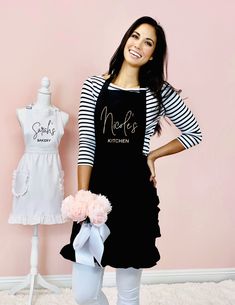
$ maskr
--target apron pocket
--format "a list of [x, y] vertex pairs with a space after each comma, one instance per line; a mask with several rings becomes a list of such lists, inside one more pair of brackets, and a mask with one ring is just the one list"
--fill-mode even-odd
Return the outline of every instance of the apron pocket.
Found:
[[25, 195], [28, 190], [29, 182], [29, 174], [27, 171], [19, 170], [14, 170], [13, 174], [12, 187], [12, 192], [15, 197], [19, 197]]

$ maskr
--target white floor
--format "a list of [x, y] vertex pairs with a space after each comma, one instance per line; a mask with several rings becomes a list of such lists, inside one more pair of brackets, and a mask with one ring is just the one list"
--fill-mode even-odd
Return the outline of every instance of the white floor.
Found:
[[[186, 283], [168, 284], [146, 285], [142, 285], [141, 288], [140, 305], [235, 305], [235, 281], [231, 280], [220, 281], [222, 282]], [[77, 305], [74, 301], [71, 293], [71, 289], [67, 288], [61, 289], [61, 294], [54, 294], [47, 290], [35, 290], [33, 297], [32, 305]], [[9, 290], [0, 291], [0, 305], [28, 305], [28, 290], [22, 290], [15, 295], [9, 295]], [[116, 305], [116, 287], [105, 287], [103, 290], [107, 296], [111, 305]]]

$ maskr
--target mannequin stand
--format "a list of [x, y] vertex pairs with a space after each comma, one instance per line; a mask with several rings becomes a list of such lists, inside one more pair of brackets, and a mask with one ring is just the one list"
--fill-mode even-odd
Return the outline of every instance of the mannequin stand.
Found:
[[60, 293], [60, 289], [57, 287], [47, 282], [43, 278], [38, 272], [37, 266], [38, 264], [38, 225], [34, 225], [34, 232], [32, 237], [31, 258], [30, 257], [31, 268], [30, 272], [26, 277], [24, 281], [11, 289], [10, 294], [15, 294], [20, 290], [27, 288], [29, 286], [30, 288], [28, 305], [32, 304], [33, 291], [34, 291], [35, 284], [47, 289], [48, 289], [55, 293]]

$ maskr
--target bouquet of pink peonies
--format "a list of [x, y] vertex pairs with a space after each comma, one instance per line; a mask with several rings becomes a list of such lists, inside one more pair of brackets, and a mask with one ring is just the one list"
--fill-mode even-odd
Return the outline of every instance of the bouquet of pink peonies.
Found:
[[71, 221], [81, 222], [85, 220], [89, 219], [91, 223], [97, 226], [100, 226], [105, 223], [107, 219], [107, 215], [111, 210], [111, 205], [108, 199], [103, 195], [99, 194], [95, 194], [90, 191], [86, 190], [79, 190], [74, 196], [70, 195], [63, 200], [61, 210], [63, 219], [66, 221], [73, 220]]
[[70, 195], [63, 200], [61, 208], [62, 216], [66, 222], [67, 221], [71, 220], [79, 223], [82, 222], [79, 232], [73, 242], [73, 247], [75, 251], [75, 260], [79, 263], [91, 266], [95, 266], [95, 259], [101, 267], [101, 261], [104, 249], [104, 242], [110, 234], [110, 231], [108, 227], [105, 223], [107, 219], [107, 215], [111, 210], [111, 205], [109, 201], [105, 196], [100, 194], [98, 195], [86, 190], [80, 190], [74, 196]]

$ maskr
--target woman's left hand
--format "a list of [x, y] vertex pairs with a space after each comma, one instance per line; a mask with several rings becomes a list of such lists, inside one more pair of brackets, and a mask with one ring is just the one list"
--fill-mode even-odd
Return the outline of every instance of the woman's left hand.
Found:
[[147, 163], [151, 173], [150, 177], [150, 181], [153, 182], [154, 187], [156, 187], [157, 183], [156, 176], [156, 172], [154, 163], [155, 159], [154, 159], [152, 154], [150, 152], [147, 158]]

